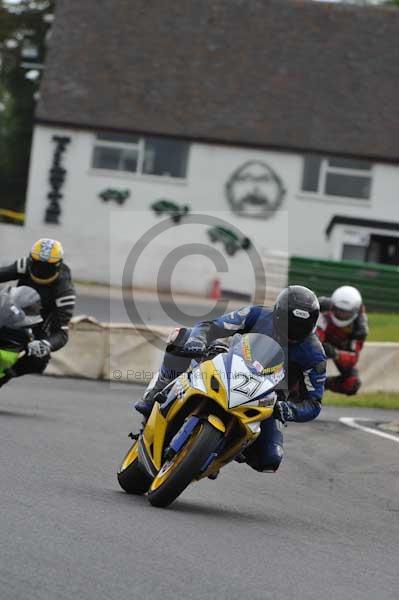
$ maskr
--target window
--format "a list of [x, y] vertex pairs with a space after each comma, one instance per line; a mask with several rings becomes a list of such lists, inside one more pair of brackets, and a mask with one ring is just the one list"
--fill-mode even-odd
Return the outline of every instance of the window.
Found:
[[302, 190], [308, 192], [322, 196], [335, 196], [368, 200], [370, 196], [372, 176], [371, 170], [373, 165], [369, 162], [364, 160], [357, 160], [338, 158], [326, 158], [315, 155], [309, 155], [304, 158], [304, 166], [302, 184]]
[[93, 152], [92, 165], [93, 169], [105, 169], [147, 175], [163, 176], [177, 178], [186, 178], [189, 143], [182, 141], [157, 137], [141, 137], [122, 134], [98, 134]]
[[363, 262], [366, 261], [367, 247], [351, 244], [344, 244], [342, 250], [342, 260], [359, 261]]

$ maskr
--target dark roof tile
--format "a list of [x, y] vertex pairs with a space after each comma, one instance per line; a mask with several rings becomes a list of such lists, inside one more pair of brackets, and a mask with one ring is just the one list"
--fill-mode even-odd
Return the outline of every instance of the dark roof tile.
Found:
[[80, 126], [148, 132], [222, 142], [333, 153], [371, 156], [385, 160], [399, 160], [399, 9], [375, 9], [293, 0], [177, 0], [85, 0], [81, 2], [59, 0], [37, 114], [39, 120]]

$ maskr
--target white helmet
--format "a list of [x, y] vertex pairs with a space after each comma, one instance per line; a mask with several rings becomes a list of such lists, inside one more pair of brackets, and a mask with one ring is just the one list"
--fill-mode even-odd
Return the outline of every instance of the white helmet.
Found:
[[341, 286], [334, 291], [331, 297], [331, 316], [332, 320], [337, 327], [345, 327], [351, 324], [355, 320], [358, 315], [362, 305], [362, 299], [361, 295], [357, 289], [351, 286]]

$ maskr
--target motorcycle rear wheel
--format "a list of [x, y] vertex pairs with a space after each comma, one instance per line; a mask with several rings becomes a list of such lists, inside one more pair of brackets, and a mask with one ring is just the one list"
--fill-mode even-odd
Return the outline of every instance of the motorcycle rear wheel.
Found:
[[150, 503], [156, 507], [166, 507], [172, 503], [184, 490], [192, 481], [198, 473], [211, 453], [216, 449], [223, 435], [220, 431], [215, 429], [209, 422], [202, 422], [195, 430], [185, 445], [171, 460], [166, 462], [152, 482], [147, 495]]
[[136, 442], [131, 448], [125, 458], [117, 475], [118, 481], [122, 489], [129, 494], [144, 495], [148, 490], [152, 480], [141, 468], [138, 462], [138, 453], [137, 449], [138, 443]]

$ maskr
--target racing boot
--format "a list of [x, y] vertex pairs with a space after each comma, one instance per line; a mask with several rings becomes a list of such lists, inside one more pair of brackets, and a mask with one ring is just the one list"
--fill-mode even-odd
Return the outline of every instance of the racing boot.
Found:
[[146, 391], [142, 399], [135, 403], [134, 408], [146, 418], [147, 420], [150, 415], [154, 404], [157, 400], [161, 404], [165, 398], [162, 392], [164, 388], [169, 382], [163, 379], [159, 378], [156, 382], [153, 388]]

